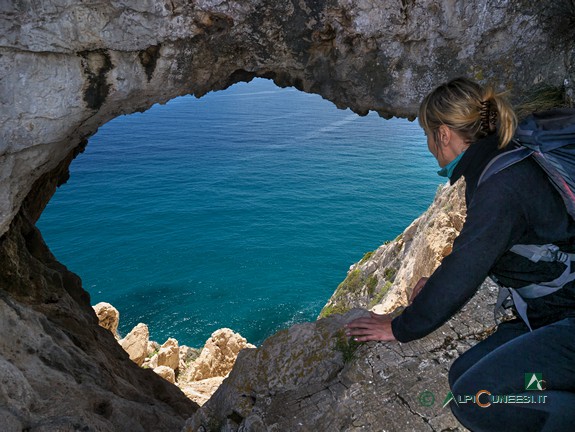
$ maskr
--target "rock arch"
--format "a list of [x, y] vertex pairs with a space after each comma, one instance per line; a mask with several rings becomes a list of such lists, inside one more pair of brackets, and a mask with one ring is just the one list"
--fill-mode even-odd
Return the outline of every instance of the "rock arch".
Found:
[[137, 424], [159, 430], [176, 428], [195, 409], [180, 393], [131, 365], [112, 343], [113, 338], [99, 330], [80, 280], [52, 257], [34, 224], [58, 185], [67, 180], [69, 164], [100, 125], [119, 115], [136, 112], [186, 93], [199, 96], [257, 76], [272, 79], [278, 86], [293, 86], [303, 91], [317, 93], [341, 107], [348, 107], [361, 114], [373, 109], [385, 118], [393, 115], [413, 118], [419, 99], [437, 83], [460, 74], [494, 82], [502, 89], [511, 89], [516, 97], [538, 82], [570, 92], [575, 73], [573, 3], [488, 0], [469, 2], [338, 0], [241, 1], [199, 0], [80, 2], [42, 0], [10, 2], [0, 6], [0, 195], [0, 303], [1, 309], [0, 366], [10, 382], [0, 393], [0, 412], [14, 428], [96, 425], [105, 430], [132, 430]]

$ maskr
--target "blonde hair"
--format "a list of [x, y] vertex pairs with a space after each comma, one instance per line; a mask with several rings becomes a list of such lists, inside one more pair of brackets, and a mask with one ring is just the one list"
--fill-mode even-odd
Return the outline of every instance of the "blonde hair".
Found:
[[437, 140], [438, 127], [445, 125], [454, 130], [463, 138], [465, 142], [470, 144], [497, 131], [499, 140], [499, 149], [507, 146], [513, 137], [517, 124], [517, 118], [510, 104], [502, 94], [496, 94], [491, 87], [484, 87], [466, 78], [457, 78], [436, 88], [424, 98], [420, 106], [418, 117], [419, 123], [426, 133], [432, 133]]

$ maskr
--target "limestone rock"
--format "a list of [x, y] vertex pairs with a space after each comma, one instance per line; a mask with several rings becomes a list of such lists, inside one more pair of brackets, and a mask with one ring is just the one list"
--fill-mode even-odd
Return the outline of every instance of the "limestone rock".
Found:
[[445, 185], [438, 190], [435, 200], [427, 211], [415, 221], [407, 230], [413, 229], [413, 234], [400, 240], [401, 249], [398, 253], [401, 264], [398, 269], [394, 283], [388, 293], [372, 310], [377, 313], [388, 313], [400, 306], [405, 306], [414, 286], [420, 278], [430, 276], [439, 265], [444, 257], [451, 253], [453, 242], [461, 230], [466, 216], [465, 201], [465, 181], [461, 179], [453, 186]]
[[196, 381], [214, 377], [221, 377], [227, 375], [232, 368], [234, 364], [239, 352], [245, 348], [253, 348], [254, 346], [247, 343], [246, 339], [240, 335], [227, 328], [223, 328], [214, 332], [207, 341], [198, 358], [190, 365], [187, 377], [187, 381]]
[[366, 255], [361, 261], [351, 266], [347, 276], [334, 293], [322, 311], [320, 318], [333, 313], [342, 313], [354, 307], [370, 308], [377, 313], [389, 313], [405, 305], [413, 287], [421, 277], [431, 275], [443, 258], [451, 252], [453, 242], [462, 228], [466, 214], [464, 196], [465, 185], [462, 178], [453, 186], [440, 186], [433, 202], [425, 213], [408, 226], [396, 239], [381, 246], [375, 251]]
[[494, 6], [487, 0], [468, 2], [457, 0], [444, 8], [431, 1], [379, 2], [371, 0], [302, 0], [297, 2], [257, 1], [143, 2], [135, 0], [70, 2], [63, 0], [56, 5], [44, 0], [38, 8], [20, 6], [20, 2], [4, 2], [0, 15], [0, 68], [2, 75], [0, 153], [5, 159], [0, 167], [0, 235], [5, 233], [35, 181], [51, 170], [99, 126], [117, 116], [142, 110], [185, 94], [203, 95], [258, 76], [272, 79], [280, 86], [293, 86], [309, 93], [318, 93], [341, 108], [348, 107], [361, 114], [373, 110], [386, 117], [393, 115], [414, 117], [422, 96], [446, 78], [463, 75], [494, 81], [500, 89], [512, 89], [517, 98], [535, 83], [570, 89], [575, 76], [574, 34], [568, 2], [545, 1], [517, 4], [509, 1]]
[[189, 347], [185, 345], [180, 345], [179, 350], [179, 371], [182, 372], [186, 370], [193, 360], [194, 361], [199, 355], [202, 349], [197, 349]]
[[174, 370], [170, 367], [162, 365], [161, 365], [154, 368], [153, 371], [160, 376], [166, 380], [173, 384], [176, 382], [175, 374]]
[[225, 377], [213, 377], [197, 381], [192, 381], [182, 384], [178, 384], [179, 386], [187, 397], [196, 403], [201, 406], [212, 396], [222, 383]]
[[119, 342], [122, 347], [129, 355], [131, 360], [135, 362], [138, 366], [142, 366], [147, 354], [147, 350], [149, 338], [149, 331], [147, 325], [142, 323], [139, 323], [133, 328], [127, 336], [119, 341]]
[[216, 330], [210, 337], [201, 351], [184, 346], [180, 346], [179, 373], [176, 384], [191, 400], [201, 405], [207, 401], [217, 389], [232, 368], [239, 352], [245, 348], [255, 348], [240, 335], [227, 328]]
[[[435, 332], [423, 339], [405, 344], [372, 342], [358, 345], [347, 340], [342, 333], [343, 324], [367, 312], [356, 308], [345, 315], [336, 314], [312, 323], [298, 324], [267, 339], [256, 349], [241, 351], [233, 369], [215, 393], [186, 423], [185, 432], [208, 430], [213, 431], [244, 430], [279, 431], [351, 430], [426, 431], [438, 430], [465, 431], [447, 408], [442, 408], [441, 404], [448, 391], [447, 375], [451, 362], [461, 353], [483, 338], [493, 325], [492, 313], [497, 291], [493, 285], [485, 284], [476, 296], [457, 315]], [[430, 407], [420, 402], [423, 392], [431, 393], [434, 400]]]
[[160, 348], [157, 354], [157, 362], [158, 366], [166, 366], [170, 368], [175, 371], [179, 368], [179, 350], [178, 341], [173, 338], [169, 338]]
[[[55, 260], [31, 220], [42, 210], [37, 201], [27, 199], [23, 213], [14, 220], [11, 230], [0, 241], [0, 351], [0, 406], [1, 430], [60, 431], [74, 430], [123, 431], [151, 430], [169, 432], [180, 429], [197, 407], [179, 389], [148, 370], [142, 369], [132, 362], [111, 333], [100, 326], [89, 297], [82, 289], [79, 278]], [[31, 194], [38, 200], [46, 183], [42, 183], [42, 187]], [[52, 180], [45, 178], [44, 182], [56, 182], [61, 172], [56, 171]]]
[[256, 348], [251, 344], [247, 343], [246, 339], [226, 327], [214, 332], [200, 351], [184, 346], [180, 347], [180, 369], [177, 384], [191, 400], [201, 405], [209, 399], [232, 368], [239, 352], [246, 348]]
[[93, 307], [98, 319], [100, 326], [111, 331], [114, 336], [119, 339], [117, 331], [119, 322], [119, 311], [115, 307], [108, 303], [104, 302], [100, 302]]
[[[146, 109], [181, 95], [203, 95], [255, 77], [272, 78], [276, 84], [320, 94], [341, 108], [350, 107], [359, 114], [373, 110], [385, 117], [393, 115], [413, 117], [421, 97], [441, 81], [457, 75], [471, 75], [482, 81], [494, 80], [499, 90], [512, 88], [516, 100], [535, 83], [572, 91], [575, 74], [574, 38], [568, 2], [502, 2], [495, 8], [490, 1], [465, 2], [457, 0], [444, 7], [430, 1], [378, 2], [370, 0], [347, 0], [280, 2], [265, 0], [260, 2], [200, 1], [140, 2], [135, 0], [70, 2], [3, 2], [0, 12], [0, 192], [0, 358], [20, 371], [6, 370], [12, 384], [0, 390], [0, 414], [7, 424], [19, 429], [52, 430], [177, 430], [195, 407], [176, 387], [130, 362], [111, 334], [99, 326], [80, 280], [53, 257], [34, 225], [56, 188], [67, 181], [69, 165], [101, 125], [118, 116]], [[265, 422], [254, 411], [242, 422], [257, 429]], [[375, 393], [358, 392], [365, 407], [380, 401]], [[375, 411], [356, 423], [369, 425]], [[302, 413], [313, 402], [302, 398]], [[332, 430], [341, 429], [336, 421]]]

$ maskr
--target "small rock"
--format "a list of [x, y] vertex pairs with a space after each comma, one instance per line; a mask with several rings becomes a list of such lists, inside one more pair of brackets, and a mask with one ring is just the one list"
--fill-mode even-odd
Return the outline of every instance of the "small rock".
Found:
[[172, 383], [175, 383], [175, 373], [173, 369], [167, 366], [159, 366], [155, 368], [154, 367], [153, 371], [160, 376], [166, 380]]
[[185, 345], [180, 345], [179, 350], [179, 368], [178, 368], [180, 372], [184, 371], [192, 361], [196, 359], [199, 355], [201, 350], [189, 347]]
[[143, 364], [142, 363], [142, 367], [146, 368], [155, 369], [157, 366], [158, 368], [158, 354], [154, 354], [151, 358], [147, 358]]
[[119, 321], [119, 311], [115, 307], [108, 303], [104, 302], [99, 302], [101, 303], [96, 304], [93, 308], [98, 318], [100, 326], [111, 331], [114, 336], [119, 339], [117, 332]]
[[179, 366], [179, 350], [178, 341], [173, 338], [169, 338], [160, 348], [157, 355], [158, 366], [167, 366], [174, 370], [177, 370]]
[[202, 405], [214, 394], [225, 378], [223, 377], [213, 377], [202, 380], [190, 382], [186, 382], [185, 384], [178, 384], [187, 397], [200, 405]]
[[122, 347], [129, 355], [131, 360], [135, 362], [138, 366], [142, 366], [146, 357], [149, 338], [149, 331], [147, 325], [139, 322], [125, 338], [120, 340], [119, 342]]
[[202, 380], [208, 378], [227, 375], [231, 370], [240, 351], [245, 348], [255, 348], [255, 346], [247, 343], [246, 339], [242, 337], [239, 333], [234, 333], [231, 329], [223, 328], [214, 332], [206, 343], [199, 357], [190, 365], [188, 377], [191, 381]]

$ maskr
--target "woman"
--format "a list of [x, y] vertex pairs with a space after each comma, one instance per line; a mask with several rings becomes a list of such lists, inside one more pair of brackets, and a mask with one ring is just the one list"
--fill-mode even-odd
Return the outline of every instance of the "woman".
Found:
[[[408, 342], [425, 336], [440, 327], [469, 301], [489, 274], [504, 286], [518, 288], [532, 283], [553, 280], [563, 272], [565, 264], [557, 262], [532, 262], [509, 250], [515, 244], [553, 244], [572, 250], [575, 237], [575, 222], [568, 214], [560, 196], [534, 161], [528, 158], [490, 177], [478, 187], [478, 180], [488, 162], [507, 148], [516, 127], [516, 118], [510, 105], [502, 96], [467, 79], [459, 78], [438, 87], [423, 100], [419, 112], [419, 121], [426, 134], [429, 149], [452, 184], [463, 176], [466, 182], [467, 219], [460, 234], [454, 243], [452, 252], [429, 278], [420, 280], [414, 289], [411, 303], [397, 318], [371, 313], [370, 317], [355, 320], [346, 325], [346, 333], [358, 341], [378, 340]], [[520, 318], [500, 324], [496, 332], [460, 356], [450, 368], [449, 383], [453, 395], [476, 395], [479, 390], [488, 390], [492, 396], [522, 394], [531, 396], [537, 393], [526, 389], [525, 374], [542, 374], [543, 403], [494, 403], [485, 409], [476, 403], [449, 403], [453, 413], [464, 426], [473, 431], [575, 431], [575, 283], [571, 283], [551, 295], [527, 300], [527, 315], [532, 332]], [[481, 398], [481, 406], [490, 401], [486, 393]]]

